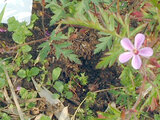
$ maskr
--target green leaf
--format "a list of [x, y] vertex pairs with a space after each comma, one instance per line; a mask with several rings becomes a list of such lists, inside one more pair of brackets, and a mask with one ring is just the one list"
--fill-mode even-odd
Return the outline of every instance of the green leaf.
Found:
[[28, 26], [29, 29], [32, 29], [34, 26], [35, 21], [39, 19], [38, 18], [36, 14], [32, 14], [31, 19], [31, 21], [29, 25]]
[[54, 98], [52, 99], [59, 99], [60, 97], [60, 95], [56, 93], [54, 93], [52, 97]]
[[125, 86], [127, 88], [128, 92], [132, 92], [130, 93], [135, 92], [135, 90], [136, 86], [133, 86], [132, 82], [136, 79], [135, 78], [133, 74], [134, 74], [133, 68], [131, 66], [128, 66], [124, 67], [124, 68], [120, 76], [121, 82], [121, 84]]
[[65, 17], [65, 12], [63, 10], [59, 9], [57, 9], [56, 11], [55, 9], [55, 13], [54, 11], [55, 15], [51, 17], [50, 26], [54, 25], [56, 22]]
[[16, 31], [16, 30], [19, 26], [19, 22], [13, 17], [12, 17], [8, 19], [8, 31], [12, 32], [10, 31]]
[[65, 94], [65, 96], [67, 99], [71, 99], [73, 97], [73, 93], [69, 91], [68, 90]]
[[27, 28], [26, 23], [27, 22], [23, 22], [19, 23], [14, 17], [12, 17], [8, 19], [8, 31], [13, 31], [14, 32], [12, 36], [13, 40], [17, 43], [20, 44], [24, 43], [27, 36], [31, 36], [33, 34], [29, 31], [31, 30], [27, 30], [30, 28]]
[[91, 0], [94, 4], [98, 6], [100, 1], [96, 0]]
[[67, 49], [63, 49], [71, 45], [71, 43], [67, 42], [65, 42], [61, 44], [53, 44], [56, 50], [56, 54], [55, 52], [56, 56], [56, 58], [59, 59], [61, 54], [63, 54], [65, 58], [68, 58], [72, 63], [72, 61], [78, 64], [81, 64], [81, 61], [79, 60], [77, 55], [72, 52], [74, 51]]
[[96, 45], [96, 49], [94, 50], [94, 54], [99, 53], [101, 51], [105, 51], [107, 47], [110, 49], [112, 45], [112, 36], [107, 36], [109, 37], [103, 37], [97, 40], [99, 41], [102, 42]]
[[113, 14], [113, 16], [124, 28], [125, 26], [125, 24], [122, 18], [119, 14], [115, 15], [117, 14]]
[[39, 119], [42, 120], [51, 120], [50, 117], [44, 115]]
[[53, 0], [55, 1], [53, 1], [46, 5], [46, 8], [50, 8], [50, 9], [54, 14], [51, 18], [50, 25], [52, 25], [56, 23], [58, 21], [66, 16], [66, 13], [63, 6], [61, 6], [56, 2], [58, 1]]
[[54, 85], [53, 86], [58, 92], [62, 93], [64, 88], [63, 82], [59, 81], [56, 81]]
[[67, 56], [72, 63], [72, 61], [78, 64], [82, 64], [79, 58], [78, 59], [78, 55], [74, 54], [70, 54]]
[[30, 77], [35, 76], [39, 74], [40, 69], [36, 67], [32, 67], [28, 74]]
[[73, 44], [69, 42], [65, 42], [63, 43], [55, 45], [60, 48], [65, 48], [70, 46], [71, 45]]
[[42, 61], [47, 57], [50, 50], [50, 47], [49, 42], [45, 42], [43, 43], [38, 47], [41, 48], [42, 48], [39, 54], [40, 60], [41, 61]]
[[27, 99], [36, 98], [37, 96], [37, 92], [35, 91], [30, 92], [26, 89], [22, 87], [21, 87], [20, 91], [20, 95], [22, 99]]
[[21, 47], [21, 49], [23, 53], [27, 53], [27, 52], [31, 51], [32, 48], [28, 45], [25, 45]]
[[109, 29], [110, 31], [114, 31], [115, 29], [115, 22], [114, 17], [115, 16], [111, 15], [109, 17], [109, 21], [110, 25], [109, 23]]
[[6, 3], [2, 10], [0, 14], [0, 23], [1, 23], [5, 10], [7, 4]]
[[150, 0], [153, 5], [159, 9], [160, 9], [160, 7], [159, 0]]
[[1, 78], [0, 79], [0, 89], [2, 89], [4, 87], [6, 82], [5, 79]]
[[147, 24], [146, 23], [141, 25], [140, 25], [135, 29], [131, 32], [129, 38], [133, 36], [134, 36], [141, 31], [142, 31], [143, 28], [146, 27]]
[[64, 39], [68, 39], [68, 37], [63, 34], [62, 33], [62, 32], [57, 33], [59, 34], [55, 34], [55, 31], [52, 31], [50, 38], [52, 40], [58, 41]]
[[119, 55], [122, 51], [121, 47], [118, 45], [119, 46], [114, 46], [114, 50], [113, 48], [111, 51], [106, 53], [107, 56], [102, 58], [101, 59], [101, 60], [96, 66], [97, 69], [103, 68], [107, 68], [105, 67], [110, 66], [108, 67], [112, 66], [118, 57]]
[[159, 120], [160, 116], [160, 114], [154, 114], [154, 120]]
[[18, 76], [22, 78], [25, 78], [26, 76], [26, 71], [24, 69], [20, 69], [17, 73]]
[[1, 117], [3, 118], [0, 120], [11, 120], [11, 118], [8, 114], [4, 113], [3, 113]]
[[106, 25], [109, 24], [109, 16], [107, 12], [105, 11], [103, 11], [105, 10], [100, 7], [98, 7], [102, 16], [103, 19]]
[[32, 56], [31, 54], [24, 54], [23, 57], [23, 63], [26, 64], [27, 63], [31, 60]]
[[69, 17], [60, 21], [61, 24], [66, 24], [77, 25], [82, 26], [93, 29], [104, 32], [117, 37], [119, 38], [123, 38], [121, 36], [116, 33], [116, 31], [110, 31], [109, 29], [105, 29], [98, 20], [98, 19], [94, 17], [95, 16], [91, 14], [93, 13], [88, 12], [90, 16], [90, 19], [87, 18], [83, 15], [76, 16], [75, 18], [71, 17]]
[[82, 73], [80, 74], [81, 76], [77, 78], [80, 80], [81, 85], [87, 85], [88, 81], [86, 80], [88, 80], [88, 76], [85, 76], [85, 73]]
[[21, 32], [16, 32], [12, 34], [14, 35], [12, 37], [13, 39], [16, 43], [21, 44], [25, 42], [25, 36], [21, 34], [24, 34]]
[[31, 108], [36, 107], [36, 103], [34, 102], [29, 102], [31, 103], [27, 104], [27, 108], [29, 109], [33, 109]]
[[78, 25], [83, 26], [94, 29], [101, 31], [104, 30], [104, 29], [100, 23], [98, 22], [96, 23], [94, 22], [98, 20], [96, 20], [92, 21], [88, 20], [83, 16], [79, 16], [79, 18], [73, 18], [69, 17], [65, 19], [62, 20], [61, 23], [64, 24]]
[[56, 67], [58, 68], [53, 69], [52, 73], [52, 77], [53, 81], [57, 80], [59, 77], [61, 73], [62, 69], [60, 67]]

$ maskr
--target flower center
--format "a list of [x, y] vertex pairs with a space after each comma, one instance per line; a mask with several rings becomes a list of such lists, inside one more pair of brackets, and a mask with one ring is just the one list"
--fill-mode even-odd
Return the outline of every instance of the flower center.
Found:
[[138, 55], [139, 51], [136, 49], [134, 49], [133, 52], [135, 55]]

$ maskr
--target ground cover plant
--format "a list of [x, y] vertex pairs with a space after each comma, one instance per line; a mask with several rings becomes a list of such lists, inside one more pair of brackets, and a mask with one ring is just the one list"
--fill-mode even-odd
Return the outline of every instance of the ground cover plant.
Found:
[[[33, 3], [31, 23], [28, 25], [24, 22], [18, 22], [14, 17], [8, 18], [8, 24], [0, 24], [0, 114], [0, 119], [3, 120], [78, 120], [160, 120], [160, 44], [159, 40], [160, 20], [160, 5], [159, 0], [122, 0], [124, 1], [116, 0], [34, 0]], [[5, 10], [5, 6], [0, 14], [0, 21], [2, 20]]]

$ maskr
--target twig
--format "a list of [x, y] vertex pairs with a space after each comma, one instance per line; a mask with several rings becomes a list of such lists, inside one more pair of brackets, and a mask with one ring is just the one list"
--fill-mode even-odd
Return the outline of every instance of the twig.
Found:
[[12, 103], [11, 99], [9, 97], [5, 86], [3, 91], [4, 95], [4, 96], [7, 102], [8, 103]]
[[26, 45], [34, 44], [34, 43], [46, 41], [50, 38], [48, 37], [43, 38], [38, 40], [36, 40], [26, 43], [22, 44], [12, 47], [8, 48], [8, 50], [6, 50], [3, 48], [0, 49], [1, 52], [4, 53], [10, 53], [11, 50], [18, 49], [18, 48], [23, 46]]
[[18, 102], [16, 94], [14, 90], [14, 88], [10, 78], [7, 71], [5, 67], [3, 67], [4, 73], [5, 71], [6, 78], [8, 82], [10, 88], [13, 98], [14, 101], [17, 108], [18, 113], [21, 120], [24, 120], [23, 113]]
[[115, 89], [113, 90], [118, 89], [125, 88], [123, 87], [116, 87], [114, 88], [105, 89], [94, 91], [96, 93], [103, 92], [107, 91]]
[[75, 120], [75, 117], [80, 108], [87, 98], [86, 96], [84, 99], [79, 105], [71, 119], [71, 120]]
[[65, 25], [65, 26], [59, 29], [57, 29], [55, 33], [57, 34], [62, 31], [68, 27], [69, 27], [69, 25]]

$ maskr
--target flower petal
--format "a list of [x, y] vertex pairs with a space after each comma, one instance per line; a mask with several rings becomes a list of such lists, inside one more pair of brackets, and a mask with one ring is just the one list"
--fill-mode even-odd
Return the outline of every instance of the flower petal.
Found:
[[121, 41], [121, 44], [124, 49], [129, 50], [133, 50], [134, 48], [134, 47], [131, 41], [127, 38], [123, 38]]
[[127, 62], [128, 60], [132, 58], [133, 54], [130, 52], [125, 52], [121, 54], [120, 53], [119, 60], [122, 64], [123, 63]]
[[153, 55], [153, 49], [149, 47], [146, 47], [139, 50], [139, 55], [146, 57], [149, 57]]
[[134, 55], [132, 61], [132, 65], [134, 69], [139, 69], [140, 68], [142, 63], [141, 59], [139, 55]]
[[134, 45], [136, 49], [139, 49], [142, 45], [144, 42], [145, 38], [144, 34], [139, 33], [139, 35], [138, 33], [135, 37], [135, 41]]

